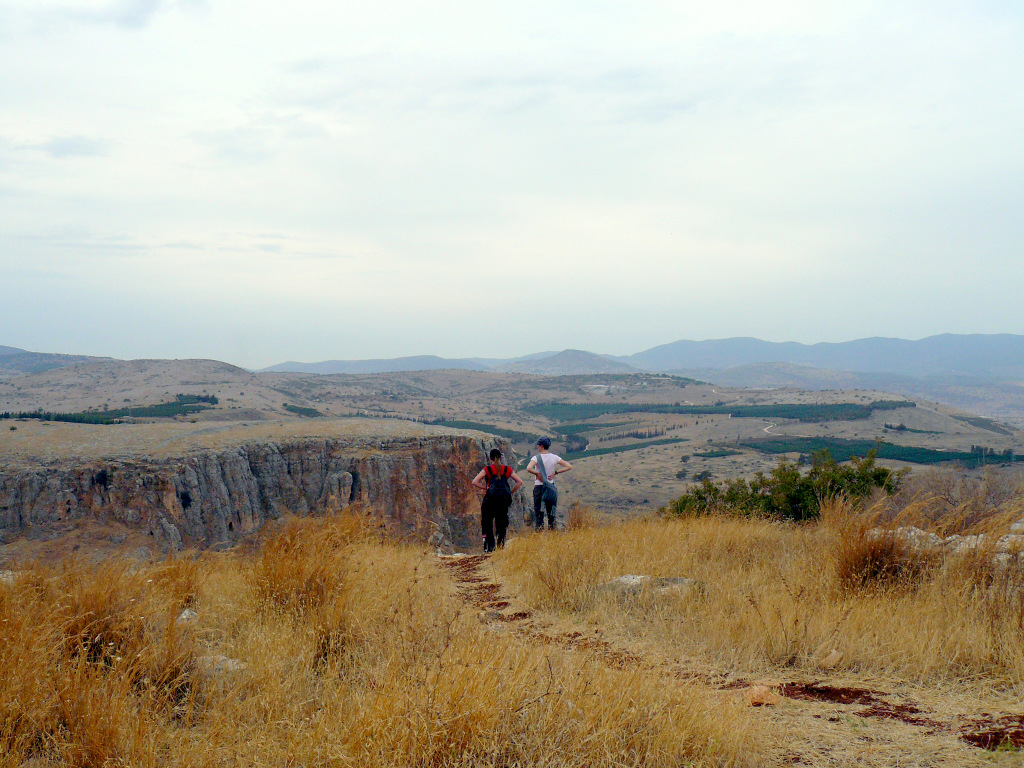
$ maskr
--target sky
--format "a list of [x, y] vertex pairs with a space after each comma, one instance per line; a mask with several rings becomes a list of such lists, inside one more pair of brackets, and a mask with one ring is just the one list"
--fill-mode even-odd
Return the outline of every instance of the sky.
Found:
[[254, 368], [281, 362], [416, 355], [506, 357], [562, 347], [625, 355], [676, 340], [745, 336], [810, 343], [878, 336], [917, 338], [939, 333], [1024, 333], [1024, 6], [1016, 0], [620, 2], [391, 2], [218, 0], [0, 0], [0, 344], [33, 350], [134, 358], [215, 358]]

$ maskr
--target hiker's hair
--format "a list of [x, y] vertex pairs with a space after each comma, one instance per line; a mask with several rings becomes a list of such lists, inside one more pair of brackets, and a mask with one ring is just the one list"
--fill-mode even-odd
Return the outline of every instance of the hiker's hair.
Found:
[[489, 455], [490, 460], [494, 460], [502, 458], [502, 453], [498, 448], [494, 448], [490, 450]]

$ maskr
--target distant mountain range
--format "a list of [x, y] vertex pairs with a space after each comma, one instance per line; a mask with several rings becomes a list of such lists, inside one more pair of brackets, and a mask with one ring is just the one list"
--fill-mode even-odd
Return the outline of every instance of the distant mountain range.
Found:
[[[331, 374], [358, 374], [446, 369], [514, 372], [544, 375], [639, 373], [644, 372], [678, 373], [692, 376], [720, 372], [714, 376], [724, 384], [724, 376], [737, 383], [745, 381], [747, 386], [799, 386], [820, 388], [870, 384], [886, 377], [921, 379], [934, 377], [1015, 381], [1024, 380], [1024, 334], [967, 335], [943, 334], [915, 341], [875, 337], [839, 343], [802, 344], [794, 342], [779, 343], [744, 337], [702, 341], [678, 341], [626, 356], [602, 355], [580, 350], [547, 351], [509, 359], [449, 358], [427, 355], [389, 359], [333, 360], [313, 363], [287, 362], [266, 368], [259, 372], [297, 372]], [[35, 372], [76, 363], [110, 359], [76, 355], [37, 353], [0, 345], [0, 372], [6, 375]]]
[[367, 360], [336, 360], [310, 364], [284, 363], [263, 370], [329, 373], [371, 373], [449, 368], [519, 372], [547, 375], [613, 373], [718, 371], [761, 364], [778, 364], [857, 373], [886, 374], [909, 377], [960, 376], [1006, 380], [1024, 378], [1024, 336], [1007, 334], [989, 335], [967, 335], [943, 334], [916, 341], [875, 337], [839, 343], [802, 344], [794, 342], [778, 343], [743, 337], [703, 341], [679, 341], [659, 346], [628, 356], [601, 355], [579, 350], [539, 353], [525, 357], [504, 360], [473, 358], [452, 359], [430, 356]]
[[792, 342], [777, 343], [744, 337], [707, 341], [678, 341], [618, 359], [640, 369], [654, 371], [666, 371], [686, 369], [708, 369], [717, 370], [760, 363], [786, 363], [846, 371], [893, 374], [906, 376], [959, 375], [995, 378], [1015, 378], [1024, 376], [1024, 336], [1007, 334], [983, 335], [942, 334], [915, 341], [901, 339], [874, 337], [839, 343], [821, 343], [808, 345]]

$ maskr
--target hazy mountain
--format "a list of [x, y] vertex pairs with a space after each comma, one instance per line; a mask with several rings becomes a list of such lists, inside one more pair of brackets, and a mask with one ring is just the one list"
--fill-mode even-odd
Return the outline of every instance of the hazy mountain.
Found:
[[786, 363], [839, 370], [894, 374], [914, 377], [957, 374], [986, 377], [1007, 378], [1024, 376], [1024, 336], [1007, 334], [973, 335], [942, 334], [916, 341], [875, 337], [839, 343], [823, 343], [808, 345], [792, 342], [776, 343], [750, 338], [737, 338], [703, 341], [678, 341], [617, 359], [641, 369], [663, 371], [730, 368], [758, 363]]
[[514, 362], [496, 366], [496, 370], [502, 371], [546, 375], [616, 374], [621, 373], [639, 373], [639, 370], [627, 364], [592, 353], [579, 350], [565, 350], [556, 354], [539, 359]]
[[674, 372], [725, 387], [759, 388], [777, 388], [786, 387], [804, 390], [876, 390], [943, 403], [966, 411], [1024, 427], [1024, 384], [1018, 380], [950, 374], [921, 377], [902, 376], [898, 374], [843, 371], [784, 363], [756, 363], [725, 369], [684, 369]]
[[109, 360], [109, 358], [103, 358], [79, 355], [28, 352], [9, 347], [0, 347], [0, 378], [8, 378], [25, 374], [37, 373], [60, 368], [79, 363]]
[[361, 374], [446, 369], [487, 370], [491, 367], [470, 359], [449, 359], [431, 355], [424, 355], [387, 359], [351, 360], [334, 360], [312, 363], [287, 362], [263, 369], [259, 372], [291, 372], [333, 374]]

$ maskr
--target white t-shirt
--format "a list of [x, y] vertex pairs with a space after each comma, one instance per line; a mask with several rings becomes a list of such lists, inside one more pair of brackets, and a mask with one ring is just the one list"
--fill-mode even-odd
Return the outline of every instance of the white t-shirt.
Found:
[[[538, 454], [534, 457], [538, 462], [537, 470], [541, 469], [539, 465], [543, 461], [543, 466], [549, 479], [553, 475], [557, 466], [561, 459], [558, 455], [549, 452], [545, 454]], [[541, 480], [535, 478], [534, 485], [539, 486], [543, 485]]]

